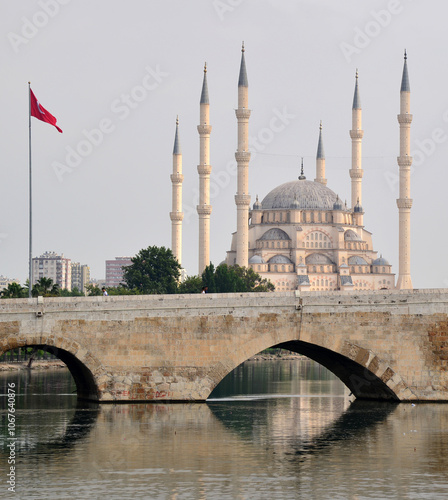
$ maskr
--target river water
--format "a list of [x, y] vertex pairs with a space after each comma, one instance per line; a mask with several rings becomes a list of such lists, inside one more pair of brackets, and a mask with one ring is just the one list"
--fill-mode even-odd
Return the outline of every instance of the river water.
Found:
[[[70, 375], [66, 370], [8, 372], [0, 375], [0, 412], [2, 423], [0, 458], [0, 498], [41, 499], [266, 499], [440, 499], [448, 499], [448, 404], [399, 404], [353, 401], [344, 386], [327, 371], [309, 360], [245, 362], [228, 376], [205, 404], [166, 404], [78, 405]], [[8, 384], [15, 384], [15, 493], [8, 491], [7, 476], [12, 442], [8, 434]]]

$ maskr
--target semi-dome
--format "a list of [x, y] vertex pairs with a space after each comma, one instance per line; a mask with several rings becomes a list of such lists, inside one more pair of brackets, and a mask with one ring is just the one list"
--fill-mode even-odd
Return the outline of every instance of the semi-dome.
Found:
[[361, 239], [358, 235], [357, 233], [350, 229], [345, 231], [344, 238], [345, 241], [361, 241]]
[[266, 232], [261, 236], [260, 240], [290, 240], [290, 238], [286, 232], [278, 228], [272, 228]]
[[323, 254], [319, 253], [313, 253], [309, 255], [305, 258], [306, 264], [317, 264], [330, 265], [334, 264], [329, 257]]
[[250, 264], [264, 264], [265, 262], [265, 260], [259, 255], [255, 255], [251, 257], [248, 262]]
[[372, 265], [381, 266], [390, 266], [390, 263], [385, 259], [381, 256], [380, 258], [375, 259], [372, 263]]
[[262, 209], [287, 209], [294, 205], [301, 209], [332, 210], [336, 199], [336, 194], [330, 189], [320, 183], [306, 180], [295, 180], [281, 185], [275, 188], [265, 196], [262, 202]]
[[368, 264], [365, 259], [359, 256], [352, 256], [348, 258], [348, 264], [351, 265], [368, 265]]
[[283, 255], [276, 255], [269, 259], [268, 263], [270, 264], [274, 263], [275, 264], [292, 264], [292, 261], [287, 257]]

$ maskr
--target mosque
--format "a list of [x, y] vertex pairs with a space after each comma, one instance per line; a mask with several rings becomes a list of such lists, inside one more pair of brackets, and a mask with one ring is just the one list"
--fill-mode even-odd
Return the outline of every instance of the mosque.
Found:
[[[363, 225], [364, 210], [362, 204], [362, 112], [357, 72], [352, 109], [352, 127], [350, 134], [352, 144], [351, 177], [351, 203], [349, 208], [327, 185], [322, 129], [320, 124], [316, 158], [316, 173], [314, 181], [306, 179], [302, 169], [298, 178], [274, 188], [260, 202], [257, 197], [251, 208], [249, 190], [249, 131], [248, 82], [243, 44], [238, 86], [238, 107], [235, 111], [238, 125], [238, 145], [235, 155], [237, 163], [237, 191], [235, 197], [237, 217], [237, 230], [232, 234], [231, 245], [225, 260], [227, 264], [248, 267], [273, 283], [276, 291], [301, 290], [313, 291], [330, 290], [357, 290], [412, 289], [410, 270], [410, 212], [412, 205], [410, 194], [410, 168], [413, 160], [410, 154], [410, 126], [413, 118], [410, 112], [410, 89], [407, 65], [407, 56], [405, 52], [400, 94], [400, 112], [398, 119], [400, 130], [400, 154], [398, 158], [400, 189], [397, 205], [399, 214], [399, 276], [396, 284], [391, 264], [373, 248], [372, 234]], [[207, 81], [207, 70], [205, 66], [200, 105], [200, 122], [198, 129], [200, 142], [199, 183], [199, 202], [197, 209], [199, 220], [199, 275], [209, 263], [210, 227], [210, 175], [212, 168], [209, 163], [210, 147], [209, 99]], [[172, 251], [180, 263], [182, 255], [182, 159], [177, 122], [173, 154], [172, 195]]]

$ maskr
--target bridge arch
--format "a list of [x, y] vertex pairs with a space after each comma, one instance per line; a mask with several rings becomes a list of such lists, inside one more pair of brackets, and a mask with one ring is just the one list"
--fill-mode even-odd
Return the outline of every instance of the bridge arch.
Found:
[[399, 375], [391, 367], [388, 363], [381, 359], [373, 352], [360, 346], [347, 342], [343, 344], [340, 352], [320, 345], [298, 340], [292, 340], [280, 342], [273, 342], [268, 340], [267, 344], [261, 349], [256, 350], [247, 356], [248, 351], [246, 348], [243, 355], [244, 359], [239, 358], [232, 370], [256, 353], [270, 347], [286, 349], [304, 355], [328, 369], [340, 379], [349, 389], [357, 399], [399, 401], [405, 399], [412, 399], [412, 393]]
[[24, 347], [30, 347], [44, 350], [52, 354], [65, 363], [75, 381], [78, 399], [83, 399], [97, 401], [99, 400], [99, 389], [98, 385], [99, 377], [104, 370], [97, 358], [90, 353], [77, 342], [58, 336], [50, 335], [46, 337], [17, 337], [11, 336], [4, 340], [0, 346], [0, 355], [12, 349]]

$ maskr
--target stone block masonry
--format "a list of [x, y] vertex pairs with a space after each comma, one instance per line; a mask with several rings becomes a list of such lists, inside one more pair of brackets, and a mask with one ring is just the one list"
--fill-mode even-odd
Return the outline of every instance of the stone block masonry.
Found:
[[358, 398], [404, 401], [448, 401], [448, 290], [401, 290], [373, 292], [289, 292], [266, 293], [45, 298], [35, 299], [9, 299], [0, 301], [0, 352], [23, 346], [34, 346], [49, 350], [67, 364], [75, 380], [79, 397], [102, 402], [151, 401], [204, 401], [224, 376], [245, 360], [268, 347], [283, 347], [310, 357], [335, 373]]

